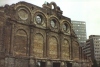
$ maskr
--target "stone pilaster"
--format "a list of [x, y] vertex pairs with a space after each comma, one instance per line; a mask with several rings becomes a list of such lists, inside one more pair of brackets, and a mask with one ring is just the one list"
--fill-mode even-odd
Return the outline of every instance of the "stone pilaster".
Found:
[[63, 62], [61, 62], [61, 67], [67, 67], [67, 65]]
[[30, 59], [29, 62], [30, 60], [30, 67], [35, 67], [35, 63], [34, 59]]
[[46, 67], [52, 67], [52, 65], [50, 61], [47, 61]]

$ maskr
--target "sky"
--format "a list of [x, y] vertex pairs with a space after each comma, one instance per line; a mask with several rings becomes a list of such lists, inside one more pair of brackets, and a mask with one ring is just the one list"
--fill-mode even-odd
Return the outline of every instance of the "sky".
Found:
[[6, 4], [12, 5], [11, 4], [19, 2], [19, 1], [23, 1], [31, 3], [38, 6], [42, 7], [42, 5], [43, 5], [45, 1], [49, 2], [49, 3], [53, 1], [54, 2], [58, 5], [63, 12], [63, 15], [67, 17], [71, 18], [71, 20], [81, 21], [85, 21], [86, 22], [86, 26], [87, 38], [89, 37], [87, 36], [94, 35], [100, 35], [100, 0], [0, 0], [0, 6], [2, 6]]

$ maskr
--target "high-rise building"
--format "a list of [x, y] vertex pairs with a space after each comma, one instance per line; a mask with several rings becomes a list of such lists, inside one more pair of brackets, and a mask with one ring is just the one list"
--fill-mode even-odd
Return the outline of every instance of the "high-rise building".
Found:
[[91, 57], [91, 58], [93, 62], [96, 61], [99, 66], [100, 64], [100, 35], [90, 35], [88, 40], [86, 41], [86, 45], [84, 50], [87, 56], [90, 57]]
[[76, 35], [77, 35], [79, 43], [80, 43], [80, 46], [84, 46], [86, 42], [86, 38], [87, 40], [86, 35], [86, 23], [83, 21], [71, 21], [72, 25], [73, 25], [73, 29], [74, 29]]

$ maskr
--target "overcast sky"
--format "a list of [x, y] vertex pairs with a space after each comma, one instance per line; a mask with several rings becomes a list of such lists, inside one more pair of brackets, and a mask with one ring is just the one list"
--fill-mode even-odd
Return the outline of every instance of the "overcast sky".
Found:
[[71, 18], [71, 20], [81, 21], [85, 21], [86, 23], [87, 37], [90, 35], [100, 35], [100, 0], [0, 0], [0, 5], [9, 4], [16, 3], [20, 1], [25, 1], [36, 5], [42, 7], [42, 5], [45, 1], [49, 2], [49, 3], [53, 1], [56, 2], [56, 3], [60, 8], [63, 12], [63, 15], [67, 17]]

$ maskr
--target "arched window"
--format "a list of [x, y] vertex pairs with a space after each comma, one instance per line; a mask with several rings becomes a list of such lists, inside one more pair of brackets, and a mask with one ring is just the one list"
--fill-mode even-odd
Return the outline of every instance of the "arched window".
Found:
[[33, 47], [34, 55], [35, 57], [39, 57], [39, 58], [43, 57], [43, 44], [44, 46], [43, 41], [43, 36], [40, 34], [36, 34], [34, 37], [34, 43]]
[[16, 32], [15, 39], [14, 50], [14, 54], [17, 56], [26, 56], [27, 54], [27, 47], [28, 49], [27, 43], [28, 45], [27, 35], [25, 31], [23, 30], [19, 30]]
[[49, 57], [53, 58], [57, 58], [57, 39], [54, 37], [50, 37], [49, 40]]
[[63, 42], [62, 46], [61, 50], [62, 48], [62, 58], [64, 59], [68, 59], [69, 57], [69, 45], [68, 40], [65, 39]]
[[74, 60], [78, 60], [79, 58], [79, 47], [77, 42], [75, 40], [73, 43], [73, 48], [72, 46], [73, 50], [73, 58]]

